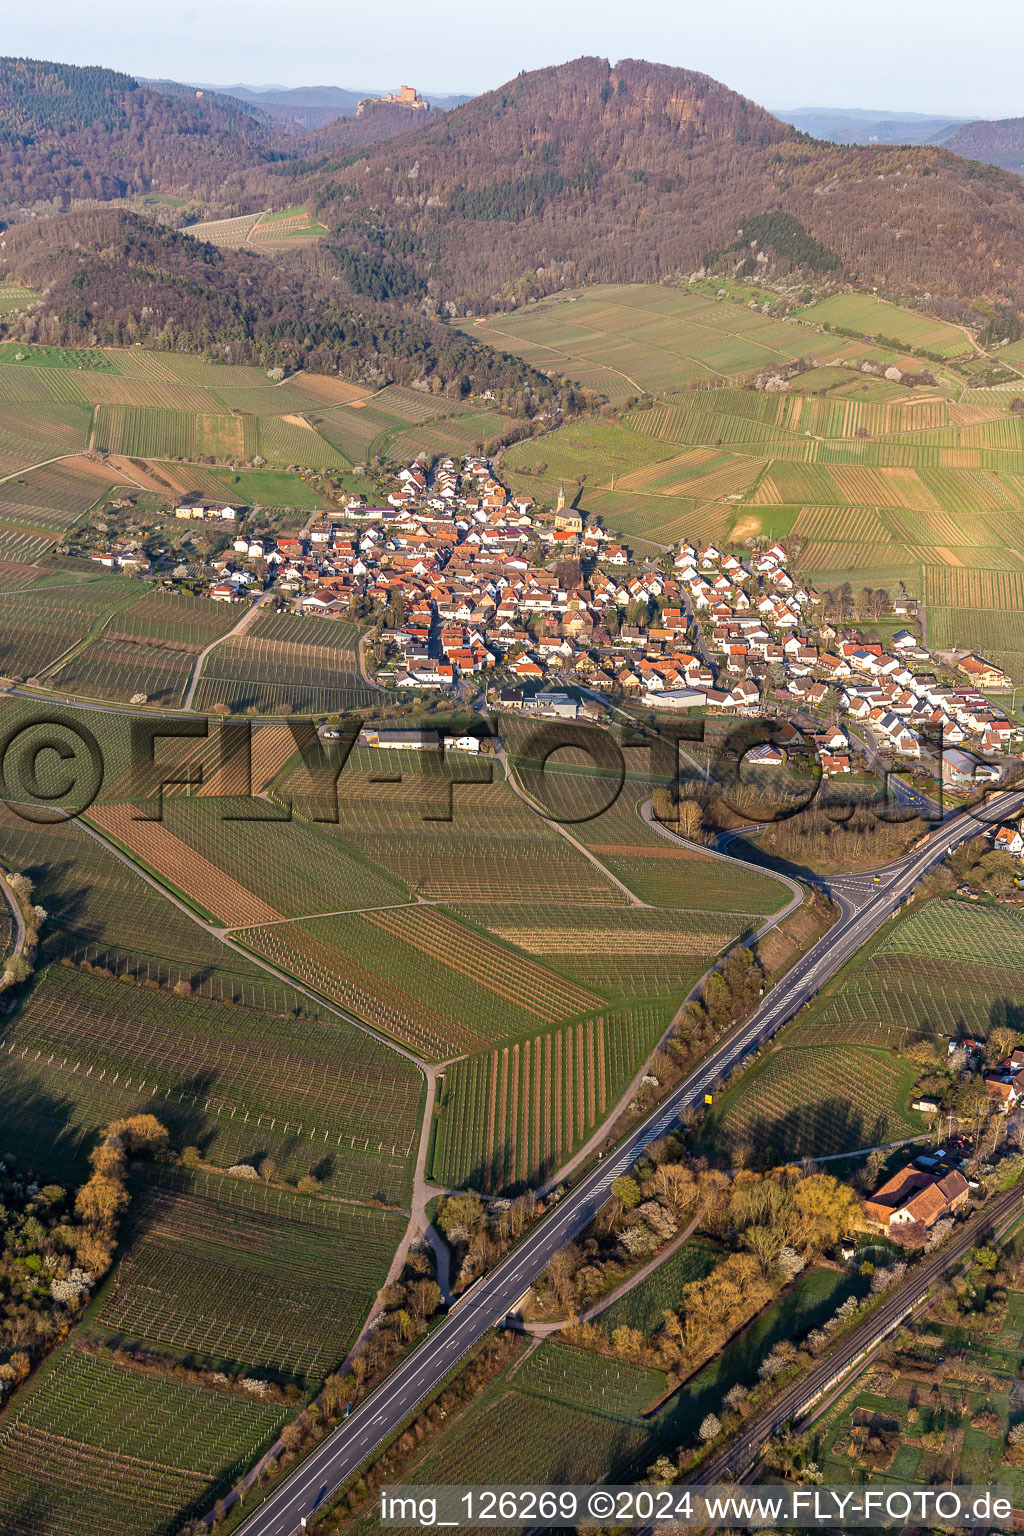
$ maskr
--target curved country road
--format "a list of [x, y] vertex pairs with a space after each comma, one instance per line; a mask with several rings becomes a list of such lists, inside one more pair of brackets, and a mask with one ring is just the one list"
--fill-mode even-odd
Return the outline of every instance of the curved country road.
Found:
[[[452, 1307], [446, 1319], [396, 1366], [395, 1370], [316, 1448], [240, 1527], [241, 1536], [292, 1536], [371, 1455], [489, 1329], [504, 1320], [555, 1253], [588, 1225], [609, 1197], [612, 1181], [627, 1170], [646, 1146], [666, 1133], [682, 1111], [704, 1104], [704, 1095], [748, 1056], [771, 1038], [897, 909], [923, 875], [954, 846], [978, 834], [980, 821], [969, 813], [931, 834], [917, 849], [881, 870], [880, 885], [858, 904], [840, 895], [841, 919], [791, 968], [750, 1017], [740, 1023], [627, 1138], [552, 1209], [491, 1272], [479, 1279]], [[993, 796], [985, 820], [1007, 815], [1024, 805], [1024, 792]]]

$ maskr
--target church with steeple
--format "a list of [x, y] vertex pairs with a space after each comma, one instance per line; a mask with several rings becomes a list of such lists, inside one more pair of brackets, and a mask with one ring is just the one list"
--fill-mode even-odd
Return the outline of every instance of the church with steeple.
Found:
[[560, 483], [559, 491], [554, 514], [554, 525], [557, 530], [581, 534], [583, 527], [583, 519], [581, 514], [572, 507], [566, 508], [566, 500], [564, 488], [564, 483]]

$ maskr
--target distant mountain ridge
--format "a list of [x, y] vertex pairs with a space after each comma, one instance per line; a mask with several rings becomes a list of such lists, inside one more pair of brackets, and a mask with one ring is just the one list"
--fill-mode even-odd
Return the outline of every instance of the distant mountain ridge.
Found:
[[[453, 318], [513, 306], [555, 291], [593, 283], [681, 281], [700, 270], [788, 275], [827, 285], [847, 284], [925, 303], [950, 318], [978, 319], [977, 303], [1023, 309], [1018, 279], [1024, 267], [1024, 185], [1017, 176], [930, 145], [839, 146], [813, 139], [707, 75], [643, 61], [583, 58], [527, 73], [448, 112], [412, 113], [390, 105], [298, 134], [237, 97], [171, 82], [156, 90], [124, 75], [24, 60], [0, 60], [0, 181], [15, 219], [80, 203], [168, 192], [228, 215], [306, 203], [328, 231], [307, 259], [316, 273], [362, 301], [425, 317]], [[187, 215], [167, 197], [158, 214], [174, 223]], [[1013, 124], [1002, 126], [1010, 164], [1016, 155]], [[982, 134], [984, 125], [966, 125], [957, 135]]]
[[1, 58], [0, 63], [0, 217], [17, 217], [22, 209], [41, 203], [69, 204], [73, 200], [107, 200], [154, 191], [184, 195], [213, 193], [235, 172], [279, 159], [267, 115], [227, 97], [200, 98], [162, 92], [140, 84], [134, 77], [110, 70], [18, 58]]
[[[387, 92], [382, 89], [353, 90], [334, 86], [286, 87], [254, 87], [243, 84], [214, 86], [191, 81], [182, 89], [212, 92], [219, 96], [231, 97], [259, 110], [281, 124], [299, 131], [320, 129], [339, 118], [355, 116], [360, 101], [367, 98], [384, 96]], [[434, 110], [445, 111], [469, 101], [469, 95], [436, 95], [420, 92]], [[178, 82], [152, 80], [145, 82], [161, 89], [177, 86]]]
[[946, 144], [957, 129], [969, 123], [971, 119], [963, 116], [873, 111], [868, 109], [820, 109], [775, 110], [775, 115], [781, 120], [819, 139], [829, 142], [852, 145], [887, 144]]
[[888, 144], [937, 145], [964, 158], [1000, 167], [1024, 177], [1024, 117], [993, 120], [911, 113], [875, 112], [864, 109], [797, 109], [775, 112], [779, 119], [822, 140], [848, 145]]
[[1024, 178], [1024, 117], [998, 120], [982, 120], [970, 123], [961, 128], [946, 141], [946, 147], [955, 153], [1002, 167]]

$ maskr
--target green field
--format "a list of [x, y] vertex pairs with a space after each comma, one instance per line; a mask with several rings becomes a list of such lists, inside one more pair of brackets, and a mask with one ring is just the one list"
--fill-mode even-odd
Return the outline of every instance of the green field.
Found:
[[688, 1240], [650, 1275], [599, 1315], [598, 1324], [603, 1332], [610, 1337], [616, 1327], [625, 1326], [639, 1329], [647, 1337], [663, 1325], [665, 1310], [679, 1304], [684, 1285], [708, 1275], [721, 1257], [721, 1250], [705, 1237], [695, 1237]]
[[182, 1510], [202, 1511], [275, 1436], [287, 1417], [281, 1407], [186, 1383], [151, 1377], [64, 1345], [19, 1398], [0, 1435], [5, 1471], [0, 1490], [0, 1525], [23, 1536], [163, 1536], [177, 1526]]
[[984, 1038], [996, 1022], [1024, 1002], [1021, 973], [1024, 962], [1024, 917], [1012, 910], [941, 900], [903, 918], [891, 933], [843, 971], [823, 993], [813, 1009], [799, 1021], [789, 1036], [794, 1044], [834, 1045], [840, 1042], [901, 1047], [919, 1036], [964, 1035]]
[[414, 1066], [334, 1015], [328, 1023], [277, 1016], [248, 1007], [179, 997], [50, 966], [3, 1030], [0, 1069], [4, 1082], [3, 1145], [52, 1176], [80, 1176], [95, 1132], [113, 1117], [149, 1109], [168, 1125], [175, 1145], [196, 1144], [209, 1161], [223, 1167], [271, 1155], [284, 1175], [295, 1179], [314, 1172], [332, 1193], [399, 1203], [407, 1199], [413, 1152], [420, 1127], [421, 1076]]
[[1014, 910], [940, 899], [908, 914], [844, 968], [785, 1033], [780, 1044], [717, 1103], [704, 1135], [716, 1145], [745, 1148], [756, 1160], [842, 1152], [894, 1141], [926, 1130], [925, 1119], [907, 1107], [919, 1066], [897, 1054], [916, 1040], [965, 1035], [985, 1038], [995, 1025], [1016, 1017], [1024, 998], [1024, 917]]
[[203, 667], [195, 700], [196, 709], [207, 710], [217, 703], [225, 703], [235, 712], [252, 711], [265, 714], [322, 713], [372, 707], [377, 695], [366, 685], [359, 670], [356, 649], [361, 627], [343, 620], [287, 614], [262, 613], [246, 634], [226, 641], [210, 654]]
[[108, 582], [39, 589], [31, 588], [6, 595], [0, 613], [0, 673], [10, 677], [31, 677], [39, 674], [66, 651], [100, 628], [108, 617], [113, 617], [124, 603], [141, 594], [140, 586], [123, 577]]
[[725, 380], [771, 363], [783, 363], [811, 350], [824, 362], [839, 356], [867, 356], [880, 353], [878, 347], [846, 343], [842, 338], [810, 337], [798, 326], [751, 311], [748, 307], [677, 287], [605, 285], [547, 299], [520, 311], [466, 324], [467, 333], [503, 350], [516, 353], [535, 366], [566, 375], [619, 401], [637, 393], [684, 389], [692, 380]]
[[97, 1328], [179, 1354], [250, 1371], [319, 1380], [341, 1361], [363, 1324], [407, 1224], [404, 1214], [293, 1193], [203, 1171], [157, 1170], [137, 1183], [121, 1246], [122, 1254], [97, 1318]]
[[640, 1453], [650, 1439], [650, 1428], [642, 1416], [665, 1389], [662, 1375], [555, 1342], [546, 1342], [521, 1365], [511, 1382], [500, 1381], [480, 1396], [455, 1431], [416, 1465], [417, 1480], [442, 1483], [484, 1480], [499, 1475], [510, 1484], [552, 1479], [588, 1482], [606, 1465], [623, 1481], [647, 1467]]
[[25, 308], [36, 301], [40, 296], [38, 291], [16, 285], [12, 283], [2, 283], [0, 287], [0, 315]]
[[834, 1046], [790, 1046], [787, 1038], [744, 1076], [738, 1086], [722, 1095], [702, 1133], [708, 1143], [734, 1152], [740, 1149], [753, 1161], [784, 1162], [804, 1156], [822, 1156], [885, 1144], [920, 1133], [928, 1127], [925, 1118], [907, 1107], [918, 1067], [879, 1050], [860, 1047], [838, 1052]]
[[10, 365], [20, 367], [40, 367], [117, 373], [119, 369], [112, 356], [98, 349], [76, 349], [47, 346], [21, 342], [0, 342], [0, 365]]
[[[603, 1476], [607, 1482], [641, 1482], [657, 1456], [696, 1444], [698, 1427], [707, 1412], [720, 1411], [724, 1395], [734, 1384], [755, 1385], [760, 1363], [780, 1339], [798, 1340], [829, 1317], [846, 1296], [862, 1288], [863, 1282], [833, 1269], [813, 1269], [666, 1402], [656, 1414], [648, 1412], [667, 1387], [664, 1375], [549, 1339], [482, 1393], [448, 1433], [409, 1466], [406, 1481], [456, 1483], [500, 1480], [505, 1483], [590, 1482]], [[653, 1288], [660, 1283], [657, 1273], [642, 1285]]]
[[263, 471], [222, 472], [217, 477], [223, 485], [227, 497], [252, 506], [294, 508], [302, 510], [318, 510], [326, 505], [313, 485], [299, 476], [280, 471]]
[[458, 1061], [446, 1068], [440, 1102], [433, 1160], [434, 1180], [443, 1185], [465, 1186], [486, 1192], [513, 1192], [545, 1182], [607, 1116], [667, 1028], [675, 1010], [673, 1005], [635, 1003], [546, 1034]]
[[867, 294], [842, 293], [830, 296], [802, 312], [801, 317], [816, 323], [842, 327], [872, 336], [882, 336], [896, 340], [903, 345], [949, 358], [971, 355], [971, 345], [963, 331], [954, 326], [917, 312], [900, 307]]

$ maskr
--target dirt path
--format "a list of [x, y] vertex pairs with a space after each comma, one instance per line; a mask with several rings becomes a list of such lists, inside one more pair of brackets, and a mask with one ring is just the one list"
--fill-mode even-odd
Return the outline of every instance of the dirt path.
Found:
[[518, 783], [499, 737], [488, 715], [484, 714], [496, 742], [495, 757], [502, 763], [508, 785], [517, 796], [535, 812], [545, 817], [554, 830], [599, 870], [604, 878], [620, 890], [631, 907], [650, 910], [649, 904], [643, 901], [623, 882], [608, 870], [598, 857], [563, 826], [547, 817], [544, 811]]
[[0, 477], [0, 484], [6, 483], [30, 472], [56, 462], [60, 462], [68, 459], [80, 457], [85, 450], [80, 449], [70, 453], [57, 455], [18, 469], [6, 475]]
[[[665, 1247], [638, 1270], [580, 1314], [578, 1322], [591, 1322], [654, 1273], [683, 1246], [696, 1231], [705, 1213], [702, 1207], [692, 1218], [685, 1228]], [[568, 1318], [549, 1322], [526, 1323], [525, 1330], [539, 1340], [565, 1328]]]
[[15, 941], [10, 954], [7, 958], [11, 960], [17, 959], [24, 951], [26, 939], [26, 931], [24, 919], [19, 901], [8, 883], [6, 875], [0, 872], [0, 888], [11, 910], [15, 924]]
[[[706, 980], [717, 962], [713, 962], [690, 990], [663, 1034], [655, 1044], [618, 1101], [588, 1139], [568, 1161], [559, 1168], [537, 1192], [542, 1197], [554, 1190], [562, 1181], [599, 1151], [607, 1137], [609, 1128], [620, 1118], [638, 1091], [651, 1061], [669, 1037], [687, 1003], [697, 998]], [[796, 880], [776, 872], [756, 868], [756, 872], [777, 880], [791, 890], [791, 900], [765, 921], [747, 942], [754, 943], [791, 914], [804, 901], [804, 890]], [[665, 827], [653, 817], [651, 801], [645, 801], [638, 812], [648, 826], [679, 846], [694, 849], [710, 858], [726, 861], [748, 872], [754, 867], [747, 862], [687, 841]]]
[[[410, 1218], [405, 1232], [395, 1252], [382, 1288], [398, 1280], [411, 1249], [423, 1243], [430, 1247], [434, 1255], [436, 1279], [446, 1307], [451, 1300], [450, 1255], [446, 1243], [427, 1217], [426, 1206], [434, 1196], [445, 1192], [430, 1184], [426, 1177], [426, 1160], [435, 1105], [438, 1067], [427, 1064], [424, 1068], [426, 1083], [426, 1093], [414, 1174]], [[340, 1370], [343, 1374], [350, 1369], [352, 1360], [373, 1329], [375, 1319], [383, 1308], [379, 1295]]]
[[364, 645], [370, 638], [369, 634], [362, 634], [357, 641], [357, 666], [362, 681], [369, 689], [381, 692], [386, 691], [378, 681], [370, 675], [367, 669], [364, 653]]
[[247, 232], [243, 244], [247, 245], [251, 242], [254, 231], [259, 227], [265, 217], [272, 210], [266, 209], [261, 211], [255, 221]]
[[225, 640], [243, 633], [253, 622], [260, 609], [271, 599], [272, 594], [266, 591], [245, 612], [239, 620], [230, 630], [207, 645], [197, 656], [188, 688], [182, 706], [183, 711], [191, 711], [194, 697], [200, 678], [201, 670], [206, 657]]

